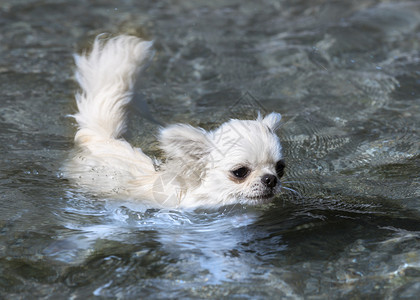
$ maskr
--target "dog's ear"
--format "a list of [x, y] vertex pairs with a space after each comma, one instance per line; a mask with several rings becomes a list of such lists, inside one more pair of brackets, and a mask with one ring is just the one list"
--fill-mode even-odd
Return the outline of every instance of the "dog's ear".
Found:
[[279, 127], [281, 123], [281, 114], [279, 113], [272, 112], [263, 118], [262, 122], [275, 132]]
[[195, 128], [189, 125], [181, 124], [176, 124], [162, 129], [160, 132], [160, 139], [161, 147], [165, 152], [169, 158], [178, 158], [184, 160], [200, 160], [210, 152], [211, 148], [211, 143], [207, 136], [206, 130], [199, 128]]

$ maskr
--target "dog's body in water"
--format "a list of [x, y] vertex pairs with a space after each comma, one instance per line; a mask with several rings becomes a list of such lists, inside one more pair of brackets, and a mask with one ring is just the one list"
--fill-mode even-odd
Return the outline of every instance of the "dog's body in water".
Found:
[[275, 132], [280, 123], [281, 116], [277, 113], [271, 113], [264, 117], [258, 116], [257, 120], [240, 120], [232, 119], [213, 131], [207, 131], [184, 124], [175, 124], [160, 130], [159, 139], [160, 145], [166, 155], [166, 162], [159, 165], [141, 150], [130, 145], [122, 136], [126, 126], [125, 108], [132, 98], [134, 84], [139, 73], [150, 57], [152, 43], [132, 36], [123, 35], [107, 39], [97, 38], [89, 54], [75, 55], [77, 69], [76, 78], [82, 90], [76, 94], [78, 112], [73, 115], [79, 127], [75, 136], [75, 150], [65, 166], [66, 177], [86, 188], [92, 193], [106, 197], [140, 201], [150, 207], [182, 208], [215, 207], [240, 203], [254, 205], [270, 201], [280, 190], [280, 182], [285, 166], [279, 139]]

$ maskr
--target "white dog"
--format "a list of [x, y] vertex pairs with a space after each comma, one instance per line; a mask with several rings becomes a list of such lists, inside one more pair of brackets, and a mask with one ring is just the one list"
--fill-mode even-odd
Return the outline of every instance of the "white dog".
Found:
[[280, 191], [280, 181], [285, 168], [279, 139], [275, 132], [280, 123], [281, 115], [277, 113], [272, 113], [263, 118], [259, 116], [256, 120], [231, 120], [221, 125], [218, 129], [208, 132], [202, 129], [183, 124], [176, 124], [160, 130], [159, 142], [167, 157], [165, 164], [155, 161], [143, 153], [141, 149], [133, 147], [121, 137], [125, 129], [125, 107], [131, 100], [134, 82], [145, 61], [149, 61], [151, 44], [136, 37], [122, 35], [107, 40], [96, 38], [91, 54], [75, 55], [75, 60], [77, 67], [76, 78], [82, 90], [76, 94], [78, 112], [73, 116], [79, 125], [75, 138], [76, 151], [65, 166], [65, 175], [71, 180], [87, 188], [90, 192], [108, 197], [140, 201], [148, 206], [174, 208], [194, 208], [199, 206], [214, 207], [239, 203], [253, 205], [269, 201]]

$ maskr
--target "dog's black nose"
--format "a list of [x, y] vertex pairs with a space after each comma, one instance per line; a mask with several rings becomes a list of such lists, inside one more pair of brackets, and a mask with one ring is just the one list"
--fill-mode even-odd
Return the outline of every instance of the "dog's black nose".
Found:
[[269, 174], [264, 174], [266, 175], [263, 175], [261, 180], [264, 185], [271, 188], [275, 187], [277, 183], [277, 177], [273, 175]]

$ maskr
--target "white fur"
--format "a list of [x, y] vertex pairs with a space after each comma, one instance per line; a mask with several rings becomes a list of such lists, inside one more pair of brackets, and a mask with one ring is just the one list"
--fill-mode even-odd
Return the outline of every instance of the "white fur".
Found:
[[[96, 38], [91, 54], [75, 55], [77, 69], [76, 78], [82, 90], [76, 96], [78, 111], [74, 116], [78, 124], [78, 130], [75, 137], [75, 152], [65, 166], [65, 173], [68, 178], [98, 195], [140, 201], [146, 205], [155, 207], [184, 208], [192, 208], [200, 206], [215, 207], [223, 205], [240, 203], [247, 204], [256, 204], [267, 201], [265, 195], [279, 191], [279, 183], [274, 187], [268, 187], [262, 183], [261, 178], [267, 174], [276, 175], [275, 164], [282, 158], [280, 142], [275, 132], [280, 123], [281, 115], [273, 112], [264, 118], [260, 116], [255, 120], [231, 120], [213, 131], [208, 132], [202, 129], [183, 124], [172, 125], [160, 131], [159, 141], [167, 156], [167, 164], [155, 166], [152, 160], [139, 149], [133, 147], [120, 136], [125, 131], [125, 115], [124, 108], [131, 99], [135, 78], [149, 56], [151, 44], [135, 37], [122, 35], [107, 40]], [[249, 174], [244, 180], [238, 180], [232, 174], [232, 170], [246, 166], [250, 170]]]

